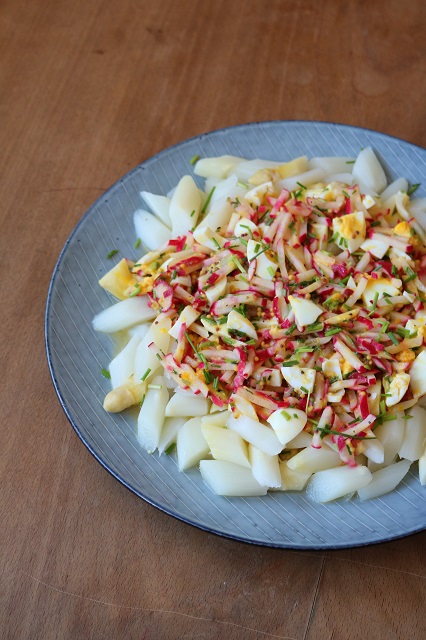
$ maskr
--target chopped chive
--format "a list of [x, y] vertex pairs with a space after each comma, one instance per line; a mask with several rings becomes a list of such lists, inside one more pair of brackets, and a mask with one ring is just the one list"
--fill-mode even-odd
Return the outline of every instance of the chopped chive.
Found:
[[160, 390], [162, 389], [162, 385], [154, 384], [149, 384], [147, 389]]
[[281, 367], [289, 367], [294, 366], [299, 364], [298, 360], [292, 360], [288, 361], [281, 363]]
[[105, 378], [110, 379], [111, 379], [111, 376], [109, 371], [104, 368], [102, 368], [101, 371], [101, 373]]
[[137, 296], [140, 292], [140, 284], [135, 284], [134, 286], [135, 288], [136, 289], [129, 294], [129, 298], [131, 298]]
[[417, 277], [417, 274], [415, 273], [410, 274], [407, 278], [403, 280], [405, 286], [405, 284], [406, 284]]
[[136, 249], [140, 246], [141, 242], [141, 238], [140, 240], [139, 236], [134, 244], [134, 248]]
[[195, 165], [198, 160], [200, 159], [200, 155], [198, 154], [196, 154], [191, 158], [190, 163], [191, 166]]
[[334, 327], [336, 328], [329, 329], [325, 331], [325, 336], [328, 337], [336, 334], [342, 331], [343, 330], [339, 327]]
[[216, 188], [214, 185], [209, 193], [207, 198], [201, 210], [201, 213], [205, 213], [209, 204], [213, 194]]
[[306, 329], [309, 331], [314, 331], [312, 332], [320, 331], [322, 330], [324, 326], [323, 323], [314, 323], [312, 324], [307, 326]]
[[148, 368], [145, 372], [141, 378], [141, 381], [145, 381], [146, 377], [147, 378], [151, 371], [151, 368]]
[[384, 422], [396, 420], [398, 417], [398, 416], [394, 414], [390, 415], [386, 414], [387, 415], [379, 415], [378, 418], [380, 421]]
[[287, 421], [291, 419], [291, 417], [289, 413], [287, 411], [283, 410], [282, 409], [281, 414]]
[[289, 224], [288, 226], [291, 231], [294, 228], [295, 224], [296, 223], [292, 220]]
[[244, 224], [240, 224], [241, 227], [247, 229], [251, 235], [252, 239], [253, 237], [253, 233], [249, 226]]
[[382, 323], [381, 328], [378, 335], [378, 339], [380, 339], [381, 335], [386, 332], [388, 328], [390, 323], [389, 321], [386, 321]]
[[407, 191], [407, 195], [411, 196], [421, 185], [421, 183], [415, 183], [417, 184], [413, 184]]
[[221, 325], [226, 323], [227, 321], [227, 317], [223, 316], [220, 318], [219, 318], [217, 322]]
[[166, 455], [170, 455], [174, 450], [176, 447], [176, 443], [172, 443], [164, 452]]
[[219, 378], [217, 377], [215, 377], [213, 381], [213, 387], [216, 391], [218, 388]]
[[393, 276], [397, 276], [398, 272], [398, 271], [395, 265], [392, 265], [392, 267], [391, 272]]
[[303, 386], [300, 387], [301, 391], [302, 391], [307, 394], [309, 393], [308, 389], [307, 389]]
[[217, 239], [213, 237], [211, 238], [213, 243], [214, 243], [218, 250], [222, 249], [221, 248], [221, 247], [217, 240], [215, 240]]
[[346, 164], [354, 164], [355, 162], [355, 160], [349, 160], [351, 161], [346, 161]]
[[293, 323], [289, 328], [286, 332], [285, 330], [285, 335], [290, 335], [297, 327], [296, 323]]
[[239, 260], [236, 256], [232, 256], [234, 257], [232, 259], [237, 268], [239, 269], [241, 273], [246, 273], [245, 269], [242, 266]]
[[254, 251], [255, 251], [256, 254], [258, 250], [259, 252], [260, 247], [260, 244], [256, 243]]
[[247, 189], [249, 188], [249, 185], [248, 184], [243, 182], [239, 180], [238, 182], [237, 180], [237, 185]]
[[379, 296], [379, 292], [376, 291], [374, 298], [373, 303], [371, 310], [369, 314], [369, 316], [373, 315], [376, 309]]
[[[251, 260], [253, 260], [255, 259], [263, 253], [269, 249], [270, 249], [270, 245], [267, 245], [263, 250], [258, 253], [256, 253]], [[261, 245], [256, 245], [256, 246], [260, 246]], [[256, 251], [256, 247], [255, 247], [255, 251]]]
[[406, 420], [414, 418], [412, 417], [414, 416], [408, 414], [404, 416], [403, 419]]
[[176, 278], [177, 274], [177, 272], [175, 269], [172, 273], [172, 279]]
[[206, 383], [209, 384], [211, 381], [211, 376], [208, 370], [204, 369], [203, 370], [203, 374], [205, 378]]
[[376, 436], [372, 437], [366, 436], [367, 437], [359, 436], [353, 436], [334, 430], [330, 428], [329, 429], [327, 425], [324, 427], [316, 427], [315, 430], [322, 432], [320, 437], [324, 437], [324, 436], [329, 434], [342, 436], [345, 438], [350, 439], [361, 440], [376, 439]]
[[301, 189], [306, 190], [307, 188], [306, 186], [301, 183], [297, 181], [296, 184], [297, 182], [297, 186], [298, 184], [300, 188], [301, 186]]
[[411, 332], [408, 330], [401, 327], [398, 327], [396, 331], [397, 334], [404, 339], [410, 336]]
[[399, 342], [396, 337], [392, 332], [388, 332], [386, 335], [388, 336], [395, 346], [396, 346], [400, 343]]
[[268, 269], [267, 270], [271, 277], [274, 278], [275, 274], [275, 273], [274, 269], [270, 266], [266, 268]]
[[116, 249], [114, 249], [110, 251], [107, 255], [107, 259], [110, 259], [118, 253], [118, 250]]
[[194, 211], [193, 209], [190, 215], [190, 217], [193, 217], [195, 213], [195, 209]]

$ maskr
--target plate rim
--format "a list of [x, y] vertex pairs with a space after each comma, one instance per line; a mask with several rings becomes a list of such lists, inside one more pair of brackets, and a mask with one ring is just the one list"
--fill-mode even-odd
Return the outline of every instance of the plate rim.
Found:
[[61, 406], [76, 435], [99, 464], [122, 485], [132, 493], [152, 506], [184, 523], [226, 539], [257, 546], [279, 549], [319, 551], [349, 549], [381, 544], [415, 535], [426, 530], [426, 523], [402, 533], [397, 533], [374, 540], [347, 542], [331, 544], [300, 544], [283, 541], [282, 543], [276, 542], [261, 541], [229, 533], [193, 520], [166, 507], [138, 490], [116, 473], [86, 439], [74, 419], [66, 401], [62, 396], [51, 354], [49, 331], [51, 326], [50, 313], [53, 293], [60, 267], [69, 246], [80, 227], [92, 214], [100, 202], [105, 201], [120, 185], [123, 181], [128, 179], [145, 165], [155, 161], [176, 148], [201, 140], [212, 135], [244, 128], [252, 128], [262, 125], [323, 125], [376, 134], [396, 141], [426, 152], [426, 148], [399, 137], [370, 128], [331, 121], [290, 119], [292, 120], [273, 120], [255, 121], [222, 127], [186, 138], [162, 149], [153, 155], [148, 157], [123, 175], [113, 183], [91, 204], [72, 229], [61, 250], [54, 267], [48, 287], [44, 319], [44, 334], [47, 362], [53, 385]]

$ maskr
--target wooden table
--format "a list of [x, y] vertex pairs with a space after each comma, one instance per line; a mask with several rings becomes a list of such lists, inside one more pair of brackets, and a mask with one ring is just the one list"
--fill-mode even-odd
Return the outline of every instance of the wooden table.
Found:
[[9, 639], [171, 639], [196, 638], [246, 640], [281, 637], [294, 640], [419, 639], [426, 638], [426, 533], [374, 547], [335, 552], [296, 552], [254, 547], [202, 532], [161, 513], [126, 490], [93, 459], [72, 430], [55, 395], [44, 354], [43, 319], [48, 283], [60, 250], [75, 224], [93, 201], [128, 170], [165, 147], [205, 131], [242, 122], [276, 119], [305, 119], [335, 121], [377, 129], [426, 147], [425, 4], [422, 0], [374, 0], [344, 3], [335, 0], [88, 0], [3, 0], [1, 8], [0, 73], [0, 145], [2, 306], [1, 358], [2, 362], [0, 544], [0, 636]]

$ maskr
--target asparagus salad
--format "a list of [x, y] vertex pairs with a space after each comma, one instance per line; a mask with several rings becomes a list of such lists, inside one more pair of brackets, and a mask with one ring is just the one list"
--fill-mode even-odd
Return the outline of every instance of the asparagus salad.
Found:
[[113, 386], [104, 401], [105, 411], [116, 412], [140, 405], [136, 437], [149, 453], [170, 454], [175, 448], [181, 472], [198, 465], [206, 484], [219, 495], [238, 496], [264, 495], [269, 490], [306, 490], [312, 499], [325, 502], [356, 493], [362, 501], [394, 490], [417, 460], [420, 483], [426, 484], [426, 413], [420, 405], [426, 390], [426, 262], [426, 200], [411, 198], [416, 188], [401, 177], [390, 185], [372, 148], [364, 148], [356, 158], [299, 158], [283, 163], [226, 156], [191, 160], [195, 174], [206, 179], [204, 191], [186, 174], [169, 196], [140, 193], [149, 210], [135, 211], [136, 249], [142, 244], [148, 251], [136, 261], [115, 256], [116, 264], [99, 282], [102, 287], [120, 301], [94, 317], [93, 328], [106, 333], [126, 332], [127, 343], [104, 371]]

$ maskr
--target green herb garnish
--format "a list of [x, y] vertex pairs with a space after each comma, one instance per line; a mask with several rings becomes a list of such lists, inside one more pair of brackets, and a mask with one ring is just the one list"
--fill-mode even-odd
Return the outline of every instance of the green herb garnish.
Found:
[[415, 183], [417, 184], [413, 184], [407, 191], [407, 195], [410, 196], [421, 186], [421, 183]]
[[214, 185], [209, 193], [207, 198], [201, 210], [201, 213], [205, 213], [209, 204], [213, 194], [216, 188]]

